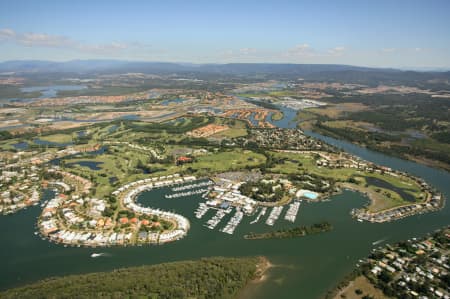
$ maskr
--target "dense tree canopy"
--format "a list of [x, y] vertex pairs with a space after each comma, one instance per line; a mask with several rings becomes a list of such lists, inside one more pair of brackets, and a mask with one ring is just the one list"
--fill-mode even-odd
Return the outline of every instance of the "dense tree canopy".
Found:
[[260, 258], [253, 257], [247, 258], [206, 258], [196, 261], [186, 261], [147, 266], [120, 269], [112, 272], [105, 272], [80, 275], [74, 275], [58, 278], [47, 279], [36, 283], [13, 289], [0, 293], [0, 298], [141, 298], [232, 298], [250, 280], [254, 277]]

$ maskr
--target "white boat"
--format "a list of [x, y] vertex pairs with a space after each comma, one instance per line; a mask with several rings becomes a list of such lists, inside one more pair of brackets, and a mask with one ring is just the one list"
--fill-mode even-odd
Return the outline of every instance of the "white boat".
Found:
[[104, 253], [93, 253], [92, 255], [91, 253], [91, 258], [101, 257], [102, 256], [106, 254]]

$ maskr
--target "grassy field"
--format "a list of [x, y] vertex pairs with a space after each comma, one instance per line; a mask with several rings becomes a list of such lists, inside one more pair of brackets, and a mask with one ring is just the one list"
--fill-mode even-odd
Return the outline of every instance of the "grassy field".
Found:
[[[74, 158], [64, 159], [64, 163], [66, 170], [79, 175], [87, 176], [96, 183], [96, 196], [103, 196], [108, 194], [120, 185], [149, 176], [156, 176], [186, 172], [189, 168], [196, 176], [207, 176], [213, 173], [243, 169], [246, 167], [254, 167], [265, 162], [265, 156], [246, 150], [236, 149], [223, 152], [212, 153], [196, 157], [197, 162], [181, 165], [176, 165], [172, 162], [168, 163], [149, 163], [149, 157], [148, 153], [122, 146], [110, 146], [110, 150], [104, 154], [94, 156], [90, 155]], [[74, 165], [68, 165], [79, 161], [101, 162], [98, 166], [100, 170], [93, 170], [86, 166]], [[156, 172], [149, 174], [144, 174], [137, 166], [140, 161]], [[116, 177], [118, 181], [115, 186], [112, 186], [108, 179], [111, 177]], [[168, 150], [175, 149], [179, 147], [170, 146]]]
[[248, 134], [247, 130], [247, 126], [245, 122], [238, 120], [220, 119], [216, 119], [215, 123], [219, 124], [220, 125], [226, 125], [230, 127], [227, 130], [211, 135], [211, 137], [218, 138], [234, 138], [238, 137], [247, 136]]
[[60, 143], [69, 143], [73, 141], [73, 134], [65, 134], [59, 133], [57, 134], [48, 135], [44, 136], [41, 136], [39, 139], [51, 142]]
[[197, 158], [197, 162], [192, 164], [191, 167], [199, 171], [199, 173], [206, 175], [210, 173], [223, 172], [233, 170], [237, 170], [245, 168], [246, 166], [253, 167], [265, 162], [265, 156], [255, 153], [251, 151], [238, 149], [234, 149], [230, 151], [220, 152], [216, 154], [201, 156]]
[[358, 130], [365, 131], [370, 128], [376, 128], [373, 124], [365, 122], [354, 121], [348, 120], [337, 120], [333, 121], [327, 121], [323, 124], [329, 127], [336, 128], [349, 128], [353, 130]]
[[332, 118], [336, 118], [342, 115], [350, 112], [354, 112], [363, 111], [369, 109], [369, 107], [361, 103], [342, 103], [338, 104], [331, 104], [323, 107], [317, 108], [310, 108], [306, 110], [308, 111], [319, 115], [326, 116]]
[[276, 112], [272, 114], [271, 118], [273, 121], [277, 121], [283, 119], [284, 116], [282, 112], [280, 111], [276, 111]]
[[317, 118], [317, 115], [313, 113], [307, 109], [303, 109], [305, 110], [299, 110], [297, 113], [296, 120], [301, 122], [304, 121], [312, 120]]
[[131, 150], [127, 147], [112, 146], [111, 149], [113, 152], [100, 155], [68, 159], [63, 160], [65, 165], [82, 161], [100, 162], [99, 166], [101, 170], [92, 170], [88, 167], [76, 165], [67, 166], [66, 170], [79, 175], [84, 175], [88, 174], [89, 178], [97, 184], [96, 191], [96, 196], [102, 196], [107, 195], [115, 189], [109, 182], [109, 177], [116, 177], [119, 183], [125, 183], [145, 176], [142, 172], [136, 169], [139, 160], [146, 164], [148, 161], [148, 154], [137, 151]]
[[[334, 299], [351, 298], [359, 299], [366, 295], [368, 295], [375, 299], [383, 299], [387, 298], [380, 289], [375, 288], [364, 276], [358, 276], [355, 280], [351, 281], [347, 287], [345, 288], [334, 297]], [[360, 292], [362, 294], [356, 294]]]
[[272, 152], [276, 158], [288, 158], [289, 160], [285, 161], [284, 164], [278, 164], [270, 170], [277, 173], [282, 173], [286, 174], [302, 172], [311, 173], [321, 176], [325, 178], [333, 179], [338, 180], [346, 180], [355, 173], [356, 170], [352, 169], [347, 169], [343, 168], [339, 169], [330, 169], [322, 167], [320, 168], [316, 166], [316, 159], [313, 154], [306, 154], [286, 153]]
[[[212, 122], [229, 126], [228, 130], [214, 134], [212, 138], [227, 138], [247, 135], [247, 124], [242, 121], [219, 118], [209, 119], [205, 117], [201, 118], [182, 117], [160, 124], [155, 124], [143, 122], [116, 122], [109, 124], [90, 125], [84, 128], [90, 144], [75, 147], [89, 147], [104, 141], [128, 142], [154, 148], [165, 151], [166, 157], [171, 157], [172, 153], [180, 152], [203, 148], [207, 149], [208, 154], [194, 156], [194, 162], [181, 165], [176, 165], [174, 160], [169, 159], [164, 162], [156, 163], [152, 160], [149, 152], [133, 149], [124, 145], [110, 145], [108, 150], [104, 154], [96, 155], [84, 154], [74, 157], [63, 159], [62, 167], [68, 171], [90, 179], [95, 185], [95, 196], [101, 197], [109, 194], [119, 186], [132, 181], [151, 176], [157, 176], [178, 173], [193, 174], [199, 177], [210, 176], [216, 173], [256, 168], [265, 163], [267, 159], [264, 155], [247, 150], [236, 148], [224, 150], [217, 145], [205, 144], [201, 146], [190, 140], [184, 141], [186, 137], [184, 126], [188, 132], [192, 128]], [[337, 168], [317, 167], [316, 160], [320, 157], [314, 153], [291, 153], [269, 152], [277, 159], [285, 160], [276, 164], [266, 171], [285, 175], [294, 174], [309, 174], [326, 181], [340, 185], [346, 184], [351, 188], [368, 194], [371, 199], [370, 211], [376, 211], [410, 203], [401, 196], [410, 197], [421, 202], [427, 195], [421, 191], [420, 186], [412, 179], [402, 176], [397, 177], [378, 173], [365, 172], [351, 168]], [[77, 131], [69, 133], [57, 133], [41, 137], [41, 139], [52, 142], [63, 143], [70, 142], [77, 139]], [[83, 166], [69, 164], [80, 161], [100, 162], [98, 170], [93, 170]], [[0, 143], [1, 148], [11, 149], [13, 143], [18, 142], [17, 138]], [[381, 180], [375, 185], [371, 185], [369, 178]], [[350, 177], [356, 179], [359, 183], [349, 184]], [[112, 177], [118, 180], [114, 183], [109, 182]], [[382, 184], [392, 184], [391, 189]], [[170, 125], [181, 129], [173, 130]]]
[[247, 130], [246, 128], [230, 128], [230, 129], [220, 132], [217, 133], [213, 135], [211, 135], [211, 137], [222, 138], [234, 138], [246, 136], [248, 135]]
[[[389, 175], [377, 173], [364, 172], [353, 168], [342, 168], [332, 169], [324, 167], [317, 167], [315, 162], [316, 160], [314, 154], [306, 154], [286, 153], [272, 152], [276, 158], [289, 158], [284, 163], [276, 165], [269, 170], [276, 173], [287, 174], [303, 173], [314, 174], [328, 180], [334, 180], [343, 182], [344, 186], [368, 194], [371, 199], [369, 210], [373, 212], [379, 211], [410, 203], [397, 192], [393, 190], [373, 185], [367, 184], [366, 177], [372, 177], [387, 182], [402, 191], [411, 195], [418, 201], [424, 200], [425, 196], [417, 182], [407, 177], [401, 176], [396, 177]], [[351, 177], [355, 178], [360, 184], [351, 184], [346, 181]]]
[[430, 138], [421, 138], [423, 139], [418, 139], [413, 142], [412, 144], [417, 147], [422, 148], [433, 151], [442, 152], [450, 152], [450, 144], [447, 144], [436, 141]]

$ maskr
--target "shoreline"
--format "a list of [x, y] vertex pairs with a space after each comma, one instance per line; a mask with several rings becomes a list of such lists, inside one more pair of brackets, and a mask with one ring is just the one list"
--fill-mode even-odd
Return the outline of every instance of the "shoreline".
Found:
[[344, 141], [361, 147], [374, 152], [379, 153], [390, 156], [400, 159], [408, 161], [417, 163], [425, 166], [437, 169], [448, 172], [450, 172], [450, 165], [445, 163], [438, 160], [430, 159], [423, 156], [407, 154], [401, 155], [394, 153], [390, 153], [385, 152], [382, 148], [375, 149], [370, 147], [365, 143], [355, 141], [351, 141], [342, 137], [338, 135], [330, 134], [325, 130], [318, 129], [315, 125], [311, 124], [305, 124], [305, 126], [299, 128], [304, 129], [308, 129], [315, 133], [317, 133], [329, 137]]
[[274, 266], [267, 257], [263, 256], [261, 256], [260, 258], [259, 256], [260, 262], [256, 265], [255, 278], [250, 282], [257, 283], [261, 283], [268, 279], [266, 278], [268, 277], [267, 272], [269, 269], [274, 267]]
[[267, 272], [272, 268], [275, 267], [266, 256], [258, 256], [259, 261], [256, 265], [256, 270], [254, 276], [254, 278], [250, 280], [240, 289], [236, 295], [235, 299], [246, 299], [250, 297], [255, 297], [255, 295], [259, 290], [263, 283], [267, 281], [269, 276]]

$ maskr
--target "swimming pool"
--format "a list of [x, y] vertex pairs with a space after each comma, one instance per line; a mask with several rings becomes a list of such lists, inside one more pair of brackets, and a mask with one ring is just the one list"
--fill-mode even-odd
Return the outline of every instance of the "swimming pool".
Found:
[[308, 198], [311, 199], [316, 199], [318, 196], [318, 194], [313, 192], [306, 192], [302, 194], [304, 195], [303, 196]]
[[319, 195], [318, 193], [308, 190], [302, 189], [297, 192], [297, 197], [305, 197], [312, 200], [317, 199], [317, 198]]

